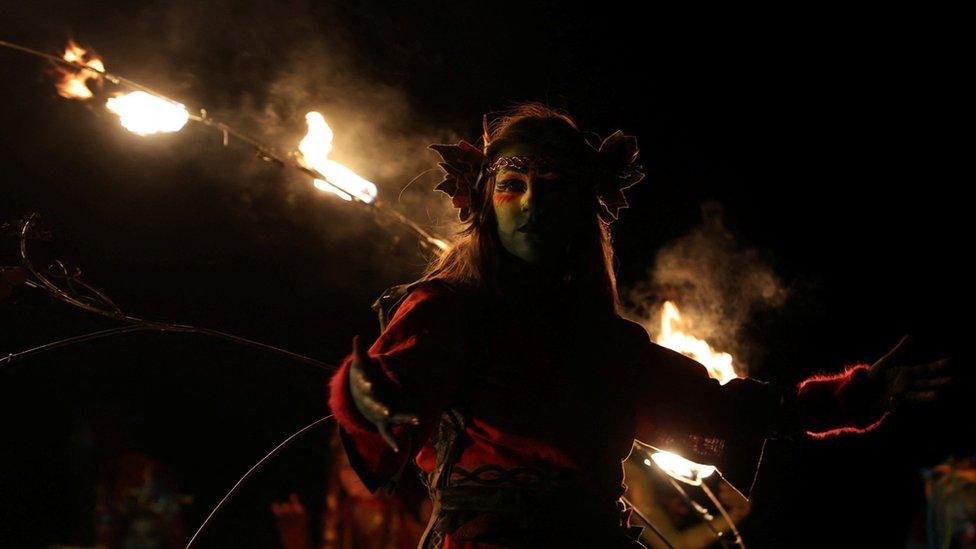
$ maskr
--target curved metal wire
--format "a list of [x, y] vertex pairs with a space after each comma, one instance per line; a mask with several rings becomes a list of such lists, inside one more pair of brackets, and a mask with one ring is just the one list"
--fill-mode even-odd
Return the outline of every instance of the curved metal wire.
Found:
[[126, 315], [117, 309], [111, 312], [86, 302], [67, 292], [39, 271], [33, 264], [27, 252], [27, 237], [32, 226], [37, 217], [37, 213], [32, 213], [21, 227], [19, 252], [22, 267], [33, 276], [36, 282], [30, 286], [45, 290], [58, 300], [91, 313], [121, 321], [136, 322], [143, 322], [140, 319]]
[[217, 504], [198, 528], [187, 544], [186, 549], [192, 548], [213, 519], [232, 497], [238, 492], [242, 485], [261, 469], [265, 464], [294, 442], [315, 428], [333, 418], [331, 413], [305, 426], [282, 441], [256, 463], [242, 476]]
[[[692, 498], [682, 487], [678, 482], [664, 472], [667, 479], [678, 493], [680, 494], [689, 506], [699, 514], [704, 524], [715, 534], [716, 540], [721, 541], [725, 540], [726, 536], [711, 523], [712, 517], [708, 510]], [[704, 486], [704, 481], [700, 486]]]
[[742, 549], [745, 549], [745, 545], [738, 529], [731, 517], [721, 503], [704, 481], [700, 486], [707, 496], [717, 508], [729, 526], [734, 536], [733, 543]]
[[[711, 524], [711, 516], [708, 511], [692, 498], [674, 478], [658, 467], [656, 469], [672, 486], [682, 497], [689, 506], [699, 514], [703, 522], [714, 534], [717, 540], [721, 542], [727, 541], [727, 536]], [[741, 535], [722, 504], [703, 481], [700, 486], [729, 525], [735, 537], [733, 543], [743, 549], [745, 546]], [[648, 449], [659, 451], [656, 447], [636, 440], [633, 447], [645, 453]], [[646, 518], [638, 512], [641, 519], [646, 522]]]
[[185, 325], [178, 325], [145, 322], [102, 330], [58, 340], [18, 352], [9, 353], [5, 356], [0, 357], [0, 367], [9, 365], [19, 360], [41, 353], [86, 342], [122, 334], [146, 331], [151, 331], [167, 333], [180, 333], [199, 334], [239, 344], [244, 346], [279, 355], [326, 372], [333, 372], [337, 370], [336, 366], [290, 351], [256, 341], [211, 329]]
[[[60, 301], [89, 312], [128, 324], [52, 342], [0, 358], [0, 366], [7, 365], [16, 360], [59, 348], [107, 337], [142, 331], [151, 331], [200, 334], [287, 357], [298, 362], [331, 372], [337, 369], [336, 367], [290, 351], [216, 330], [194, 326], [147, 321], [124, 313], [106, 294], [80, 279], [80, 269], [70, 269], [60, 260], [53, 262], [57, 270], [52, 276], [65, 280], [68, 290], [56, 284], [45, 274], [35, 268], [27, 252], [27, 239], [37, 215], [33, 213], [24, 223], [20, 232], [20, 253], [22, 266], [35, 278], [25, 283], [30, 287], [44, 291]], [[188, 543], [187, 548], [191, 547], [218, 513], [243, 485], [269, 461], [295, 441], [318, 426], [332, 419], [334, 415], [330, 414], [307, 425], [281, 442], [246, 472], [225, 495], [208, 515]], [[94, 296], [91, 303], [77, 292], [75, 283], [80, 285]], [[111, 310], [102, 309], [98, 304], [107, 305]]]
[[[329, 372], [337, 370], [336, 366], [284, 349], [217, 330], [189, 325], [150, 321], [126, 314], [105, 294], [79, 277], [81, 271], [68, 269], [63, 261], [54, 261], [60, 271], [54, 276], [66, 280], [67, 289], [56, 284], [45, 274], [36, 269], [29, 257], [27, 246], [28, 236], [37, 216], [32, 213], [21, 227], [19, 251], [22, 267], [35, 278], [25, 285], [46, 292], [56, 299], [79, 309], [120, 322], [126, 325], [62, 339], [19, 352], [0, 357], [0, 366], [7, 365], [16, 360], [59, 348], [116, 335], [141, 331], [152, 331], [168, 333], [191, 333], [216, 338], [281, 356]], [[74, 284], [80, 285], [94, 297], [79, 296]]]

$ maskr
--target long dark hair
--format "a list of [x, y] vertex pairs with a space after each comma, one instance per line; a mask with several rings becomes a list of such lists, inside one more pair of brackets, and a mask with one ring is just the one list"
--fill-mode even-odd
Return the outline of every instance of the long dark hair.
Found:
[[[497, 223], [493, 206], [494, 177], [483, 182], [481, 193], [472, 198], [481, 202], [467, 225], [457, 233], [458, 239], [449, 249], [431, 260], [424, 272], [423, 280], [440, 279], [459, 287], [495, 294], [503, 292], [498, 283], [498, 269], [499, 255], [503, 249], [497, 233]], [[586, 302], [593, 310], [615, 314], [619, 306], [613, 260], [612, 238], [609, 226], [599, 215], [600, 206], [595, 193], [590, 193], [577, 232], [570, 236], [566, 273], [576, 297]], [[537, 102], [518, 103], [502, 113], [489, 125], [486, 121], [483, 141], [489, 144], [486, 153], [489, 159], [500, 149], [501, 144], [517, 140], [532, 139], [545, 139], [548, 146], [566, 149], [582, 143], [582, 137], [574, 119], [567, 113]]]

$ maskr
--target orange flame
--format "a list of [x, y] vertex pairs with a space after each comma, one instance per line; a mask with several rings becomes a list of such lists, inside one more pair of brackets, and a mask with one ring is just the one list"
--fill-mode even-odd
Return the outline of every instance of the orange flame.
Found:
[[710, 465], [698, 464], [672, 452], [664, 451], [659, 451], [651, 453], [651, 459], [644, 459], [644, 464], [650, 466], [654, 463], [670, 476], [676, 479], [691, 485], [700, 486], [703, 479], [712, 475], [715, 471], [717, 467]]
[[189, 121], [189, 113], [182, 104], [173, 102], [142, 91], [136, 91], [108, 99], [106, 106], [109, 110], [119, 116], [122, 126], [126, 129], [139, 135], [147, 135], [157, 133], [166, 133], [179, 131]]
[[[69, 99], [89, 99], [94, 95], [87, 85], [89, 79], [98, 79], [99, 75], [94, 72], [80, 68], [73, 68], [58, 66], [57, 71], [61, 77], [56, 85], [59, 95]], [[68, 61], [89, 67], [99, 72], [104, 72], [105, 68], [102, 59], [96, 55], [82, 48], [72, 40], [69, 40], [62, 58]]]
[[306, 167], [314, 170], [325, 176], [327, 180], [315, 179], [313, 184], [317, 189], [334, 194], [345, 200], [350, 201], [355, 197], [367, 202], [373, 202], [377, 195], [377, 187], [371, 182], [363, 178], [345, 166], [327, 157], [331, 153], [334, 134], [331, 128], [326, 122], [322, 114], [313, 111], [306, 114], [308, 129], [306, 135], [299, 144], [299, 161]]
[[683, 320], [680, 312], [674, 303], [668, 301], [662, 306], [661, 321], [661, 330], [656, 340], [658, 344], [691, 357], [704, 365], [708, 371], [710, 377], [717, 379], [723, 385], [732, 379], [738, 377], [733, 367], [733, 356], [724, 352], [716, 352], [706, 341], [686, 332], [689, 328]]

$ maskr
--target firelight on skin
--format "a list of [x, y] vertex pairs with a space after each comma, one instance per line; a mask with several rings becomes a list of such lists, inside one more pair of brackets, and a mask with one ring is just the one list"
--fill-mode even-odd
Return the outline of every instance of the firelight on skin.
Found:
[[[565, 252], [566, 245], [583, 205], [583, 198], [579, 186], [566, 178], [564, 174], [553, 170], [539, 172], [533, 165], [526, 173], [509, 166], [502, 168], [494, 175], [492, 197], [500, 241], [505, 249], [516, 257], [533, 264], [546, 263], [555, 259]], [[529, 145], [517, 143], [501, 149], [499, 156], [539, 155], [540, 151]]]

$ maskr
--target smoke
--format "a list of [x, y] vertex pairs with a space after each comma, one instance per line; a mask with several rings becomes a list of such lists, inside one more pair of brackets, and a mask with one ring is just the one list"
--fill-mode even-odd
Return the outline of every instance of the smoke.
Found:
[[748, 363], [761, 353], [760, 344], [744, 340], [744, 328], [759, 310], [781, 307], [787, 299], [788, 291], [773, 269], [758, 250], [741, 245], [725, 225], [721, 205], [707, 202], [702, 208], [702, 224], [689, 233], [661, 249], [646, 279], [634, 285], [624, 296], [624, 301], [630, 304], [628, 315], [646, 326], [655, 338], [659, 333], [662, 304], [666, 301], [673, 301], [681, 311], [683, 324], [687, 332], [708, 342], [714, 350], [731, 353], [735, 358], [734, 365], [739, 375], [748, 375]]
[[[378, 185], [381, 201], [393, 204], [411, 218], [444, 235], [454, 228], [449, 222], [455, 214], [441, 194], [430, 191], [442, 175], [432, 152], [425, 149], [430, 143], [456, 141], [458, 137], [448, 128], [437, 128], [423, 120], [412, 110], [409, 97], [403, 89], [373, 80], [360, 73], [353, 57], [336, 49], [334, 43], [314, 35], [287, 53], [267, 87], [264, 100], [251, 107], [250, 101], [240, 109], [251, 125], [269, 129], [275, 142], [290, 143], [293, 149], [305, 131], [304, 114], [312, 109], [321, 112], [336, 134], [331, 157]], [[313, 192], [306, 177], [299, 177], [289, 192], [303, 196]]]
[[[369, 62], [375, 51], [363, 52], [364, 43], [351, 33], [337, 6], [320, 6], [294, 1], [285, 5], [263, 2], [204, 3], [178, 2], [166, 7], [167, 44], [184, 58], [204, 52], [223, 60], [199, 72], [225, 83], [224, 89], [208, 93], [219, 110], [213, 114], [283, 151], [295, 150], [305, 131], [305, 113], [313, 110], [321, 112], [336, 134], [331, 157], [377, 185], [380, 199], [442, 238], [449, 238], [457, 229], [456, 214], [442, 195], [431, 190], [441, 177], [433, 153], [425, 148], [432, 142], [454, 142], [459, 138], [449, 126], [438, 126], [426, 120], [413, 107], [408, 91]], [[377, 232], [376, 219], [361, 207], [314, 189], [306, 176], [292, 172], [273, 174], [259, 162], [236, 162], [242, 178], [235, 206], [255, 227], [298, 226], [315, 232], [329, 246], [348, 249], [351, 242], [375, 263], [374, 273], [381, 278], [401, 275], [404, 266], [397, 261], [374, 261], [402, 241], [406, 260], [410, 260], [409, 250], [418, 251], [414, 237], [400, 226], [386, 224]], [[214, 44], [212, 21], [221, 17], [219, 44]], [[424, 263], [416, 253], [412, 259], [415, 267]], [[205, 164], [222, 171], [226, 167], [209, 161]]]
[[[115, 7], [101, 12], [65, 13], [63, 26], [51, 20], [52, 7], [23, 8], [21, 17], [44, 22], [48, 42], [75, 37], [104, 57], [108, 70], [134, 79], [184, 102], [192, 112], [203, 106], [214, 119], [221, 120], [283, 153], [295, 150], [305, 131], [305, 113], [314, 110], [321, 112], [336, 134], [331, 157], [377, 185], [380, 199], [441, 238], [450, 239], [458, 228], [455, 212], [444, 195], [431, 191], [442, 175], [428, 144], [458, 141], [452, 121], [430, 121], [415, 108], [405, 79], [382, 68], [399, 59], [408, 64], [415, 53], [391, 35], [372, 43], [360, 36], [363, 21], [349, 21], [359, 15], [341, 5], [309, 2], [229, 1], [198, 2], [182, 1]], [[248, 144], [233, 141], [221, 151], [221, 137], [213, 130], [190, 125], [175, 137], [149, 138], [140, 146], [133, 135], [110, 146], [153, 156], [158, 165], [145, 166], [148, 177], [177, 186], [165, 171], [178, 164], [173, 180], [191, 173], [218, 188], [222, 203], [213, 205], [236, 216], [235, 224], [252, 228], [254, 241], [272, 243], [294, 238], [296, 231], [315, 238], [322, 256], [342, 255], [355, 265], [355, 270], [383, 280], [402, 277], [425, 262], [413, 233], [385, 220], [380, 225], [367, 209], [314, 189], [308, 176], [254, 159]], [[92, 163], [107, 171], [118, 168], [117, 160], [108, 155]]]

